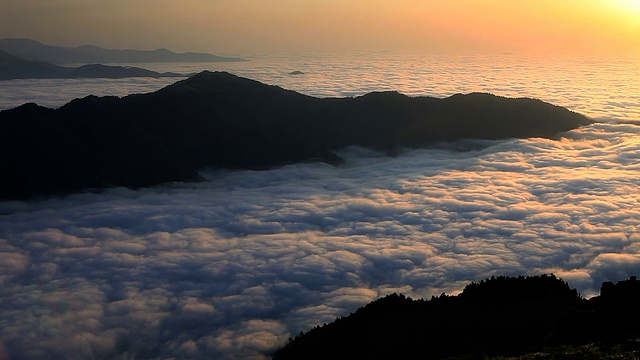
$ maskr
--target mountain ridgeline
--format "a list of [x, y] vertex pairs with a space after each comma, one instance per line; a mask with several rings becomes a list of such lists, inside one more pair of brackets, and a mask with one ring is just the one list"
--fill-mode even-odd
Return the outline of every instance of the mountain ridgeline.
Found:
[[148, 50], [129, 50], [107, 49], [89, 45], [85, 45], [77, 47], [66, 47], [47, 45], [30, 39], [6, 38], [0, 40], [0, 50], [29, 61], [37, 61], [60, 65], [60, 64], [95, 63], [143, 63], [166, 62], [228, 62], [245, 61], [245, 59], [219, 56], [207, 53], [188, 52], [184, 53], [177, 53], [166, 49]]
[[55, 65], [46, 62], [25, 60], [0, 50], [0, 80], [27, 79], [90, 78], [116, 78], [139, 77], [184, 77], [185, 75], [170, 72], [162, 73], [157, 72], [137, 67], [125, 66], [118, 66], [98, 64], [89, 64], [76, 67], [67, 67]]
[[627, 280], [603, 283], [600, 296], [585, 300], [565, 282], [551, 274], [529, 277], [497, 277], [470, 284], [457, 296], [442, 295], [428, 300], [415, 300], [395, 293], [367, 304], [350, 315], [300, 334], [274, 354], [273, 360], [304, 359], [405, 359], [409, 358], [432, 359], [482, 359], [512, 357], [528, 359], [594, 359], [599, 358], [624, 359], [636, 358], [640, 352], [640, 311], [637, 306], [640, 301], [640, 283], [634, 275]]
[[72, 101], [58, 109], [48, 109], [32, 103], [0, 112], [0, 147], [4, 172], [0, 189], [0, 199], [22, 199], [73, 192], [89, 188], [120, 186], [135, 188], [160, 184], [166, 182], [199, 180], [198, 171], [207, 168], [260, 169], [306, 161], [323, 161], [337, 164], [340, 160], [332, 151], [350, 145], [357, 145], [383, 151], [393, 151], [402, 147], [424, 147], [439, 142], [467, 139], [489, 139], [550, 137], [592, 122], [585, 117], [561, 107], [528, 98], [511, 99], [480, 93], [452, 96], [448, 98], [410, 97], [394, 92], [371, 93], [357, 98], [315, 98], [227, 73], [205, 71], [152, 93], [130, 95], [122, 98], [90, 96]]

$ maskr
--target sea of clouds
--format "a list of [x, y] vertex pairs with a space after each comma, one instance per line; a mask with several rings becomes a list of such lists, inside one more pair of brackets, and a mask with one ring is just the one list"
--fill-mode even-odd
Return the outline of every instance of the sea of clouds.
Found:
[[[243, 63], [143, 65], [156, 71], [196, 72], [203, 69], [222, 70], [315, 96], [355, 96], [376, 90], [396, 90], [409, 95], [447, 96], [459, 92], [483, 91], [500, 95], [536, 97], [599, 119], [612, 119], [564, 134], [556, 140], [465, 141], [421, 150], [408, 150], [393, 158], [355, 147], [339, 151], [347, 162], [338, 168], [323, 164], [299, 164], [266, 171], [206, 172], [206, 183], [180, 183], [136, 191], [121, 188], [34, 202], [0, 202], [0, 359], [263, 359], [298, 333], [351, 312], [374, 299], [396, 291], [416, 298], [458, 293], [467, 283], [496, 275], [557, 274], [587, 297], [597, 295], [601, 282], [640, 275], [640, 125], [640, 87], [638, 59], [541, 59], [514, 57], [407, 57], [383, 53], [348, 57], [256, 58]], [[87, 94], [120, 96], [159, 89], [176, 78], [11, 80], [0, 83], [0, 110], [31, 101], [53, 108]]]
[[[509, 55], [440, 56], [436, 55], [396, 54], [382, 52], [345, 55], [266, 55], [250, 57], [250, 61], [225, 63], [164, 63], [130, 64], [160, 72], [173, 72], [189, 75], [205, 70], [230, 72], [234, 74], [318, 97], [346, 97], [359, 96], [374, 91], [397, 91], [410, 96], [423, 96], [446, 97], [457, 93], [486, 92], [509, 97], [531, 97], [562, 106], [594, 118], [613, 118], [621, 120], [640, 120], [640, 60], [636, 57], [607, 58], [603, 57], [544, 57]], [[72, 100], [92, 94], [98, 96], [125, 96], [132, 93], [143, 93], [155, 91], [178, 80], [174, 78], [130, 78], [126, 79], [20, 79], [0, 82], [0, 110], [15, 107], [27, 102], [33, 102], [46, 107], [59, 107]], [[302, 75], [291, 75], [291, 71], [301, 71]]]
[[182, 183], [136, 191], [121, 188], [37, 202], [0, 202], [0, 359], [131, 359], [136, 358], [263, 359], [299, 332], [348, 314], [377, 297], [397, 291], [416, 298], [458, 293], [467, 283], [496, 275], [530, 275], [553, 272], [588, 297], [597, 295], [602, 281], [621, 280], [640, 273], [640, 125], [599, 123], [567, 133], [555, 140], [535, 139], [495, 141], [470, 141], [420, 150], [408, 150], [393, 158], [357, 147], [340, 151], [347, 163], [337, 168], [324, 164], [299, 164], [266, 171], [207, 172], [203, 183]]

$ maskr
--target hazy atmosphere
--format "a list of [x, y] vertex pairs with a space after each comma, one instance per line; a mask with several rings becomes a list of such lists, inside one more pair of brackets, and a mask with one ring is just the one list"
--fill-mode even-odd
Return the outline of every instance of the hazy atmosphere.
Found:
[[581, 53], [594, 54], [640, 54], [640, 2], [636, 0], [551, 0], [533, 1], [487, 0], [432, 1], [416, 0], [382, 1], [286, 0], [273, 1], [245, 0], [0, 0], [0, 37], [29, 38], [54, 45], [77, 46], [88, 44], [109, 48], [128, 48], [145, 49], [168, 48], [175, 51], [200, 51], [231, 55], [249, 55], [253, 53], [293, 52], [398, 51], [456, 53], [487, 52], [543, 53], [549, 55]]

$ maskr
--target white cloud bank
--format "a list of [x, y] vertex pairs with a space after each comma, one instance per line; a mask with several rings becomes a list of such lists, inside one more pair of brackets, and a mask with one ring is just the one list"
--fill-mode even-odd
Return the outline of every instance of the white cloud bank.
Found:
[[136, 191], [116, 189], [99, 194], [83, 194], [37, 204], [13, 202], [0, 203], [0, 346], [11, 359], [67, 359], [190, 358], [261, 359], [301, 331], [345, 315], [377, 297], [398, 291], [417, 298], [459, 291], [466, 283], [495, 275], [556, 273], [586, 296], [597, 294], [601, 282], [640, 274], [640, 126], [599, 124], [569, 133], [559, 141], [536, 139], [491, 142], [482, 150], [455, 153], [445, 148], [411, 151], [391, 159], [359, 149], [344, 150], [348, 165], [337, 169], [323, 164], [295, 165], [269, 171], [220, 172], [208, 174], [210, 182]]

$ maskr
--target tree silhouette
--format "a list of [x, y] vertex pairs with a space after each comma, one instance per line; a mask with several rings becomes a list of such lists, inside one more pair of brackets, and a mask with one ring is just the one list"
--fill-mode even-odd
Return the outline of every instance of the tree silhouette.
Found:
[[[485, 356], [516, 356], [565, 344], [583, 344], [596, 341], [609, 341], [640, 334], [638, 323], [640, 312], [636, 304], [640, 301], [640, 282], [634, 277], [616, 284], [604, 283], [602, 296], [587, 300], [583, 298], [563, 280], [551, 275], [507, 277], [500, 276], [468, 284], [459, 295], [433, 297], [429, 300], [414, 300], [395, 293], [369, 303], [348, 316], [299, 335], [274, 355], [274, 360], [299, 359], [349, 359], [360, 358], [373, 359], [414, 357], [418, 353], [429, 359], [454, 358], [481, 358]], [[612, 331], [612, 327], [622, 322], [626, 324]]]

